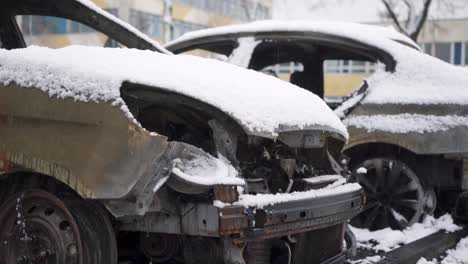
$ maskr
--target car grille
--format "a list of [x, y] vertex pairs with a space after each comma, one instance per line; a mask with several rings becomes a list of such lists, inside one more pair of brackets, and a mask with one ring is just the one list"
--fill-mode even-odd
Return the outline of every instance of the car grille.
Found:
[[343, 242], [343, 225], [339, 225], [333, 226], [322, 229], [312, 231], [302, 234], [297, 237], [297, 242], [294, 244], [292, 262], [294, 264], [306, 263], [311, 264], [319, 264], [341, 253]]

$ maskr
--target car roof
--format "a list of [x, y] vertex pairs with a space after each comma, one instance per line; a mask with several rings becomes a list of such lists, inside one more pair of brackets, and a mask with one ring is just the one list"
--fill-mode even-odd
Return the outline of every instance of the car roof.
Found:
[[398, 32], [392, 27], [386, 27], [371, 25], [348, 22], [326, 21], [294, 20], [289, 20], [285, 21], [279, 20], [265, 20], [250, 23], [218, 27], [189, 32], [170, 42], [164, 45], [169, 49], [182, 43], [220, 36], [231, 35], [236, 35], [240, 36], [251, 35], [261, 33], [290, 33], [294, 32], [303, 33], [316, 33], [334, 35], [350, 39], [378, 47], [378, 43], [382, 40], [394, 40], [395, 44], [400, 43], [418, 50], [420, 50], [419, 46], [412, 40], [408, 37]]

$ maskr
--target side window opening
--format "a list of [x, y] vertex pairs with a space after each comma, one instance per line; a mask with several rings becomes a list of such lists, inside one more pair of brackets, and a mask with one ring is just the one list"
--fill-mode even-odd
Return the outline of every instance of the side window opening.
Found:
[[362, 86], [363, 82], [379, 68], [384, 69], [385, 65], [365, 60], [330, 59], [329, 60], [325, 60], [323, 64], [324, 70], [324, 84], [325, 100], [331, 104], [338, 104], [346, 97]]
[[22, 33], [27, 46], [33, 45], [49, 47], [50, 48], [59, 48], [71, 45], [79, 45], [105, 47], [125, 47], [106, 35], [78, 22], [68, 19], [59, 17], [32, 15], [19, 15], [15, 17], [18, 25]]
[[213, 59], [223, 61], [228, 61], [228, 56], [224, 55], [224, 54], [211, 51], [204, 49], [192, 49], [179, 54], [196, 56], [200, 57]]
[[294, 83], [294, 78], [295, 80], [294, 74], [302, 73], [304, 71], [304, 67], [302, 63], [298, 62], [294, 62], [292, 61], [290, 62], [289, 62], [268, 66], [262, 69], [261, 72], [266, 74], [275, 76], [285, 81], [291, 82]]

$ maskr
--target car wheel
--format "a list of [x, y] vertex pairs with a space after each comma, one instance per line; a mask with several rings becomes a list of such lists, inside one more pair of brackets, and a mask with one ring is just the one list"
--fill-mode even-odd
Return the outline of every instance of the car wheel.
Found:
[[36, 189], [24, 191], [12, 196], [0, 206], [0, 222], [4, 226], [0, 231], [0, 263], [62, 263], [73, 264], [94, 263], [98, 264], [103, 263], [110, 264], [117, 263], [117, 250], [113, 228], [103, 210], [97, 205], [82, 199], [63, 200], [55, 195], [45, 191]]
[[36, 190], [30, 190], [13, 196], [3, 203], [0, 209], [0, 223], [2, 223], [2, 228], [0, 232], [0, 263], [61, 263], [80, 264], [84, 263], [83, 252], [83, 245], [79, 230], [77, 223], [64, 203], [55, 196], [47, 192]]
[[[382, 229], [388, 227], [395, 229], [403, 229], [417, 222], [423, 214], [427, 205], [427, 199], [422, 184], [413, 170], [402, 162], [394, 159], [384, 158], [373, 158], [363, 162], [354, 169], [357, 180], [366, 192], [367, 202], [360, 214], [351, 220], [351, 225], [360, 228], [366, 228], [372, 230]], [[361, 173], [364, 171], [359, 168], [365, 168], [366, 173]]]

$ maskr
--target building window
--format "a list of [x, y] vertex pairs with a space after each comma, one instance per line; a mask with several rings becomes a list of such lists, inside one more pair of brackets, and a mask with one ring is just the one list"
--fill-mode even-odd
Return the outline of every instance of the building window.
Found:
[[205, 28], [205, 26], [197, 24], [195, 24], [179, 20], [173, 20], [174, 32], [174, 33], [173, 37], [176, 38], [188, 32], [198, 30]]
[[130, 24], [131, 24], [144, 33], [151, 36], [158, 37], [162, 37], [164, 29], [163, 30], [164, 24], [163, 20], [160, 16], [136, 10], [130, 10]]
[[421, 46], [425, 53], [436, 57], [446, 62], [451, 63], [455, 65], [468, 65], [468, 43], [456, 42], [437, 42], [435, 43], [422, 43]]
[[465, 46], [464, 51], [464, 65], [468, 65], [468, 42], [465, 42], [464, 45]]
[[58, 17], [45, 16], [27, 15], [22, 16], [18, 16], [17, 19], [18, 24], [20, 27], [23, 34], [35, 36], [45, 34], [56, 34], [79, 33], [89, 33], [95, 31], [87, 26], [78, 22]]
[[377, 64], [369, 61], [347, 60], [326, 60], [324, 63], [324, 73], [327, 74], [372, 74], [375, 70], [377, 68]]
[[[262, 5], [251, 0], [250, 1], [230, 0], [178, 0], [176, 1], [182, 4], [187, 5], [210, 12], [224, 16], [236, 18], [242, 20], [247, 20], [247, 12], [253, 12], [256, 8], [256, 14], [248, 14], [257, 19], [264, 19], [270, 17], [270, 8]], [[257, 7], [253, 7], [256, 3]]]
[[462, 63], [462, 44], [461, 42], [457, 42], [455, 43], [454, 44], [453, 59], [453, 63], [456, 65], [461, 65]]
[[438, 58], [449, 63], [451, 62], [451, 43], [435, 43], [435, 53], [434, 55]]
[[432, 48], [432, 43], [424, 43], [421, 45], [424, 52], [430, 55], [434, 54], [433, 53]]

